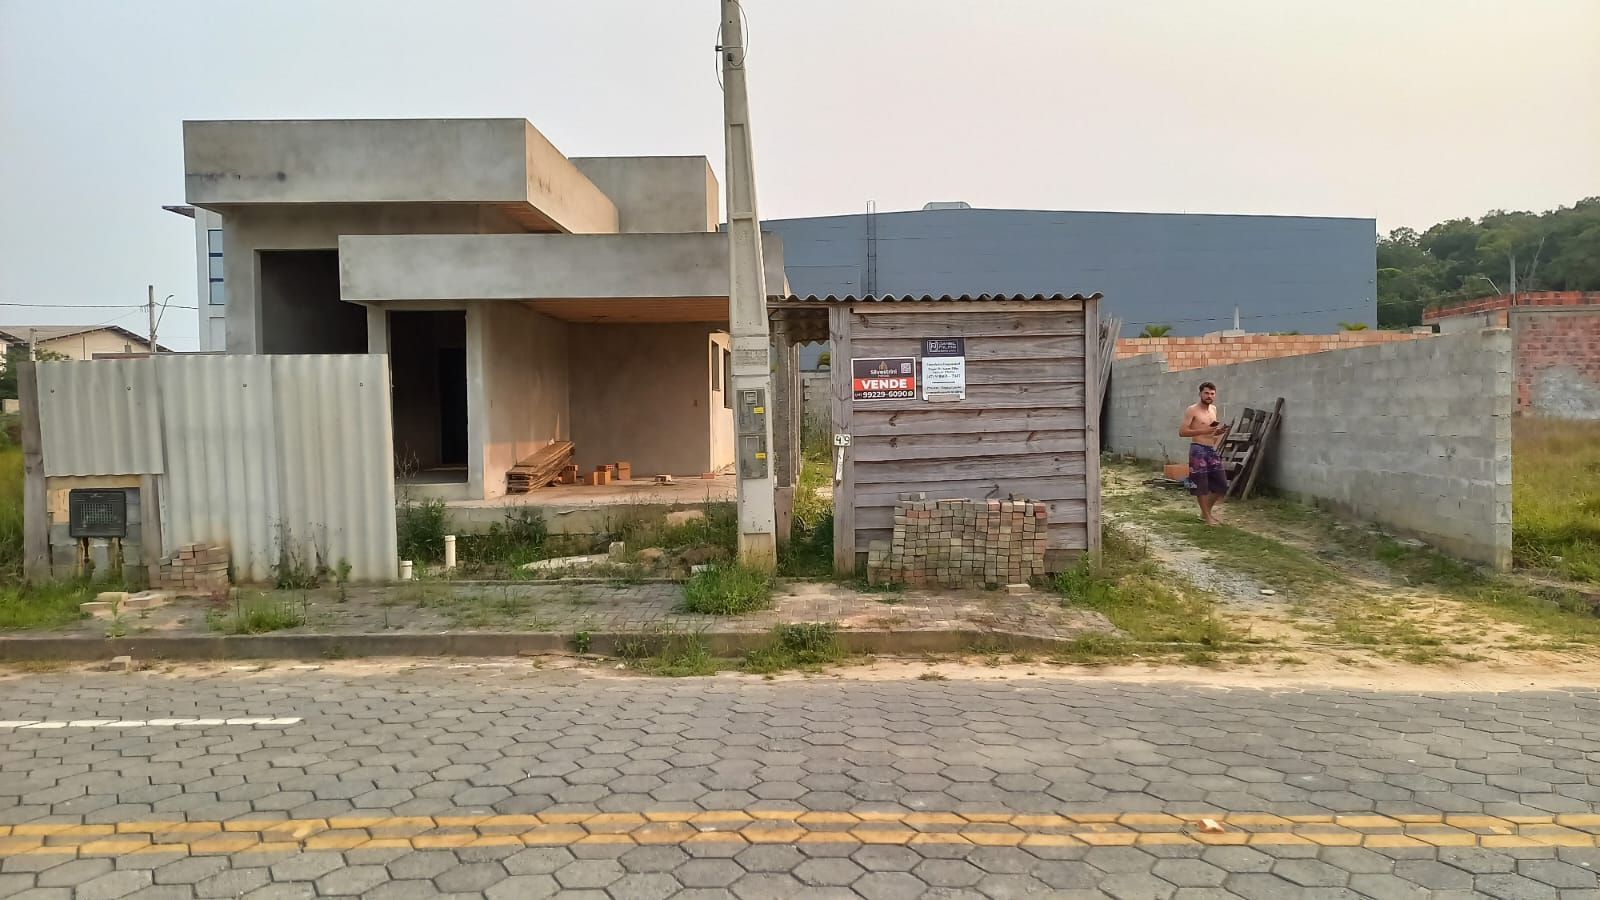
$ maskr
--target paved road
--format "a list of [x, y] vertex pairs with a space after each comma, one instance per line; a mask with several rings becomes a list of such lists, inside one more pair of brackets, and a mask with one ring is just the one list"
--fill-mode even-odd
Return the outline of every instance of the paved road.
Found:
[[799, 897], [1600, 897], [1600, 693], [1440, 694], [1230, 690], [1090, 680], [644, 680], [576, 672], [540, 672], [521, 664], [506, 667], [240, 672], [206, 676], [82, 674], [25, 675], [0, 682], [0, 897], [53, 898], [561, 896], [602, 898]]

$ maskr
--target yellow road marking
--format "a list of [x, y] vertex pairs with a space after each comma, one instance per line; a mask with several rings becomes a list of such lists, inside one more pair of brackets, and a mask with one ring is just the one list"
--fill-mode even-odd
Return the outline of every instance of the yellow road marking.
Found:
[[[1283, 816], [1261, 813], [1229, 814], [1206, 810], [1178, 814], [1144, 813], [1018, 814], [1004, 811], [936, 812], [816, 812], [800, 810], [727, 811], [700, 812], [576, 813], [427, 817], [346, 816], [308, 819], [209, 821], [150, 821], [92, 825], [38, 824], [0, 825], [0, 857], [48, 854], [79, 857], [112, 857], [130, 853], [180, 851], [198, 855], [258, 851], [384, 847], [423, 849], [481, 846], [557, 846], [602, 844], [805, 843], [1000, 846], [1270, 845], [1309, 844], [1376, 847], [1600, 847], [1600, 815], [1577, 815], [1496, 817], [1480, 815], [1335, 815]], [[1202, 819], [1216, 820], [1224, 829], [1215, 833], [1201, 829]]]

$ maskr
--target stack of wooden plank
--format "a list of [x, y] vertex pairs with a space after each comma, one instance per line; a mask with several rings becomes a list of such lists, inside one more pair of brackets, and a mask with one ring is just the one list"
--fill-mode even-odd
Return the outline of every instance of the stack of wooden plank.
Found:
[[1271, 411], [1245, 408], [1225, 437], [1219, 452], [1224, 464], [1230, 484], [1228, 496], [1239, 499], [1248, 499], [1266, 459], [1266, 455], [1281, 421], [1284, 399], [1279, 397]]
[[551, 484], [571, 462], [575, 447], [571, 441], [555, 441], [519, 462], [507, 472], [507, 492], [515, 494], [528, 492]]

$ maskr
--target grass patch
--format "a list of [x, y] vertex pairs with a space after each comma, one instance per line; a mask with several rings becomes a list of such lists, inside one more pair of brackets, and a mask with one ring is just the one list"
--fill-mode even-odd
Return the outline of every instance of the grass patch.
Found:
[[117, 590], [115, 585], [90, 585], [79, 582], [63, 582], [34, 585], [8, 586], [0, 589], [0, 630], [18, 630], [58, 628], [86, 618], [80, 611], [79, 604], [93, 599], [99, 590]]
[[826, 665], [836, 663], [844, 658], [844, 652], [838, 637], [837, 626], [833, 623], [798, 623], [780, 625], [773, 629], [770, 644], [751, 651], [746, 655], [743, 666], [746, 671], [763, 674], [793, 669], [814, 671]]
[[824, 495], [824, 489], [830, 484], [833, 472], [833, 463], [827, 434], [813, 429], [807, 432], [799, 481], [795, 494], [793, 518], [790, 540], [779, 552], [779, 572], [786, 577], [824, 577], [832, 573], [833, 566], [833, 506], [830, 498]]
[[207, 617], [208, 626], [213, 630], [232, 635], [258, 634], [294, 628], [305, 624], [307, 617], [307, 602], [303, 597], [298, 603], [289, 598], [260, 595], [238, 596], [230, 609], [226, 607], [212, 610]]
[[1304, 593], [1346, 582], [1344, 574], [1306, 551], [1271, 538], [1228, 525], [1208, 526], [1189, 514], [1170, 510], [1157, 510], [1146, 515], [1149, 522], [1165, 531], [1181, 538], [1205, 552], [1209, 561], [1246, 575], [1270, 587]]
[[535, 605], [532, 598], [518, 594], [510, 586], [492, 594], [457, 593], [446, 585], [409, 588], [407, 599], [414, 600], [417, 607], [437, 610], [453, 628], [477, 629], [516, 626], [532, 630], [547, 630], [552, 624], [530, 617]]
[[1063, 597], [1062, 605], [1096, 610], [1106, 616], [1126, 637], [1092, 635], [1081, 638], [1066, 653], [1071, 656], [1094, 654], [1125, 655], [1137, 644], [1185, 644], [1217, 647], [1234, 639], [1230, 630], [1215, 614], [1211, 599], [1196, 589], [1175, 587], [1150, 557], [1147, 547], [1109, 526], [1103, 529], [1102, 556], [1099, 566], [1091, 566], [1087, 558], [1074, 569], [1056, 576], [1053, 587]]
[[766, 608], [772, 603], [773, 579], [768, 573], [736, 564], [715, 564], [710, 569], [694, 574], [684, 586], [685, 598], [684, 608], [690, 612], [712, 615], [739, 615]]
[[658, 548], [669, 552], [702, 546], [716, 548], [730, 558], [736, 555], [738, 539], [737, 506], [729, 502], [713, 502], [709, 500], [698, 507], [704, 515], [671, 526], [663, 520], [648, 518], [641, 512], [623, 513], [611, 527], [613, 539], [625, 542], [630, 549]]
[[686, 677], [711, 675], [730, 666], [731, 662], [712, 655], [701, 634], [664, 630], [622, 640], [617, 647], [618, 655], [631, 668], [649, 674], [665, 677]]
[[1522, 418], [1515, 422], [1513, 457], [1513, 526], [1514, 556], [1518, 565], [1548, 569], [1575, 580], [1600, 583], [1600, 423]]
[[18, 583], [22, 577], [23, 513], [23, 461], [20, 447], [0, 445], [0, 583]]
[[457, 539], [458, 564], [463, 568], [505, 567], [516, 571], [521, 565], [550, 557], [546, 546], [550, 537], [547, 523], [537, 511], [521, 510], [505, 515], [504, 521], [492, 523], [486, 532], [460, 535]]

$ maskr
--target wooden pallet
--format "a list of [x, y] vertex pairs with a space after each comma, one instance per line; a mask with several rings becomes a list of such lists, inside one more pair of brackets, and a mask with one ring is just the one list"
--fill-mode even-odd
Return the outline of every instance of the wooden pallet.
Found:
[[1282, 416], [1283, 398], [1278, 398], [1271, 412], [1247, 407], [1242, 411], [1225, 438], [1219, 450], [1229, 482], [1229, 497], [1246, 500], [1251, 494]]
[[571, 462], [575, 446], [569, 441], [556, 441], [542, 448], [507, 471], [507, 492], [514, 494], [525, 493], [548, 485], [555, 481]]

